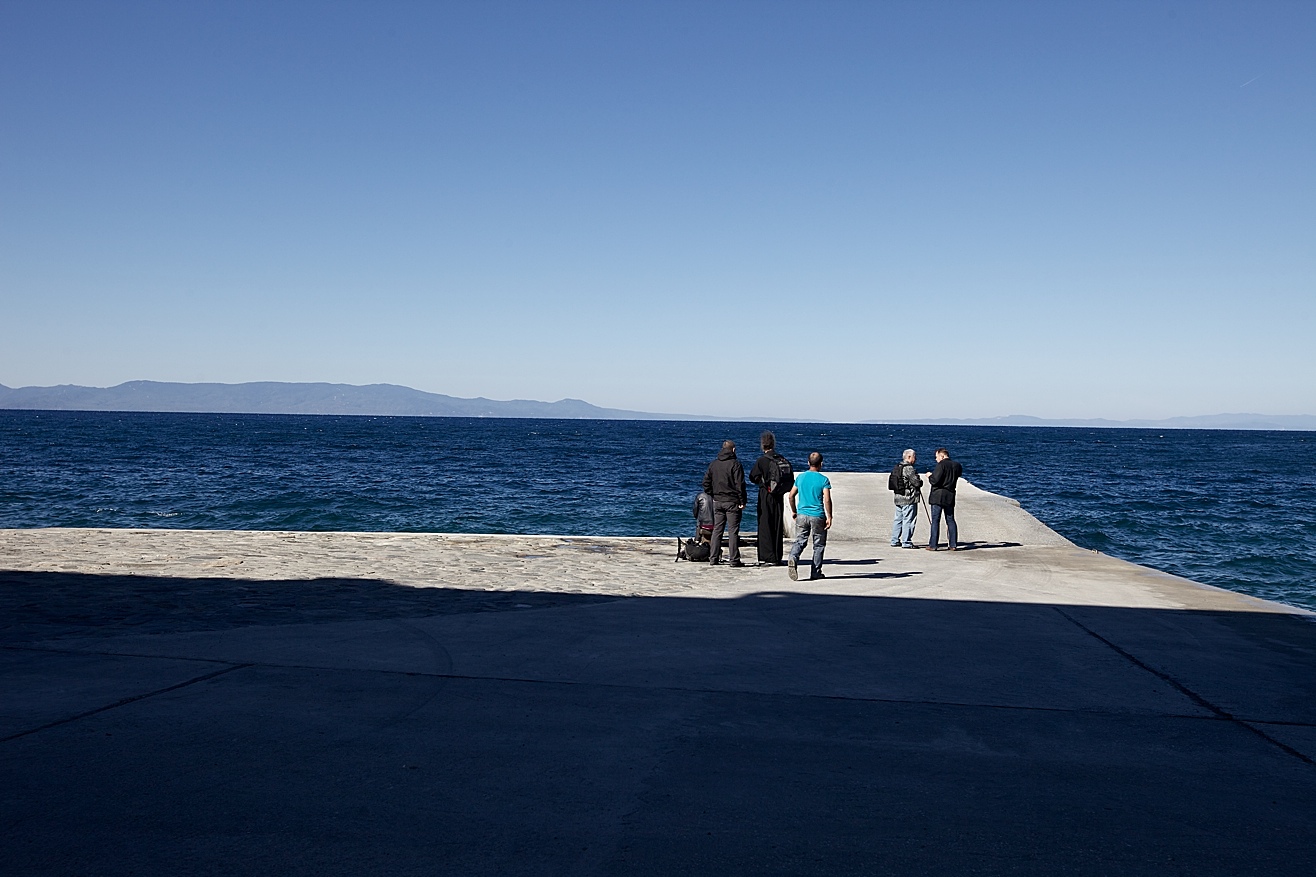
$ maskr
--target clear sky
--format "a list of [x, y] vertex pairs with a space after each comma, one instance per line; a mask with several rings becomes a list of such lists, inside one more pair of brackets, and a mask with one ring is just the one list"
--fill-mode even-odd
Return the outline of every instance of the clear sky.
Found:
[[390, 382], [458, 396], [584, 400], [610, 407], [732, 416], [839, 420], [1006, 415], [1131, 418], [1234, 412], [1316, 414], [1316, 2], [1172, 3], [520, 2], [0, 2], [0, 384], [107, 386], [127, 380]]

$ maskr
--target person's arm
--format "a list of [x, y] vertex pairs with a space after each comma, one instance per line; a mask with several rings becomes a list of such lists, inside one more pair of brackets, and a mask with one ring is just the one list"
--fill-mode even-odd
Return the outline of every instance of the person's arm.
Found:
[[703, 492], [711, 494], [712, 488], [712, 468], [711, 465], [706, 471], [702, 484]]
[[743, 510], [747, 503], [747, 490], [743, 466], [737, 463], [735, 475], [739, 493], [739, 508]]
[[797, 504], [798, 488], [793, 485], [788, 496], [792, 517], [797, 517]]
[[825, 529], [830, 529], [833, 521], [833, 510], [830, 487], [823, 489], [822, 494], [826, 520], [825, 521]]

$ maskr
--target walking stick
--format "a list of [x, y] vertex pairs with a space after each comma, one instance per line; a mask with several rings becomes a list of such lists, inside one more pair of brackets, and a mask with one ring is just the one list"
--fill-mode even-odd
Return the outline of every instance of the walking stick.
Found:
[[[929, 530], [929, 539], [932, 535], [932, 524], [927, 502], [923, 502], [923, 494], [920, 487], [920, 503], [923, 507], [925, 515], [925, 520], [927, 521]], [[929, 486], [929, 501], [930, 499], [930, 484]]]

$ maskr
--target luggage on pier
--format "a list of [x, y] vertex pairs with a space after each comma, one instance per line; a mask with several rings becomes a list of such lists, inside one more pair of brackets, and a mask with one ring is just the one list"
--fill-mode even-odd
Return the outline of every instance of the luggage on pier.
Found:
[[711, 545], [702, 539], [689, 538], [684, 540], [678, 539], [677, 555], [676, 560], [687, 560], [695, 562], [706, 562], [710, 559]]

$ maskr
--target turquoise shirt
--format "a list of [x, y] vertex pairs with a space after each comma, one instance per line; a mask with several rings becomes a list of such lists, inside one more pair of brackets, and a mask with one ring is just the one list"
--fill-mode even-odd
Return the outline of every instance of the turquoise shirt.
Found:
[[802, 516], [825, 517], [825, 510], [823, 504], [823, 491], [831, 488], [829, 479], [820, 472], [808, 470], [795, 477], [795, 486], [798, 490], [797, 505], [797, 513]]

